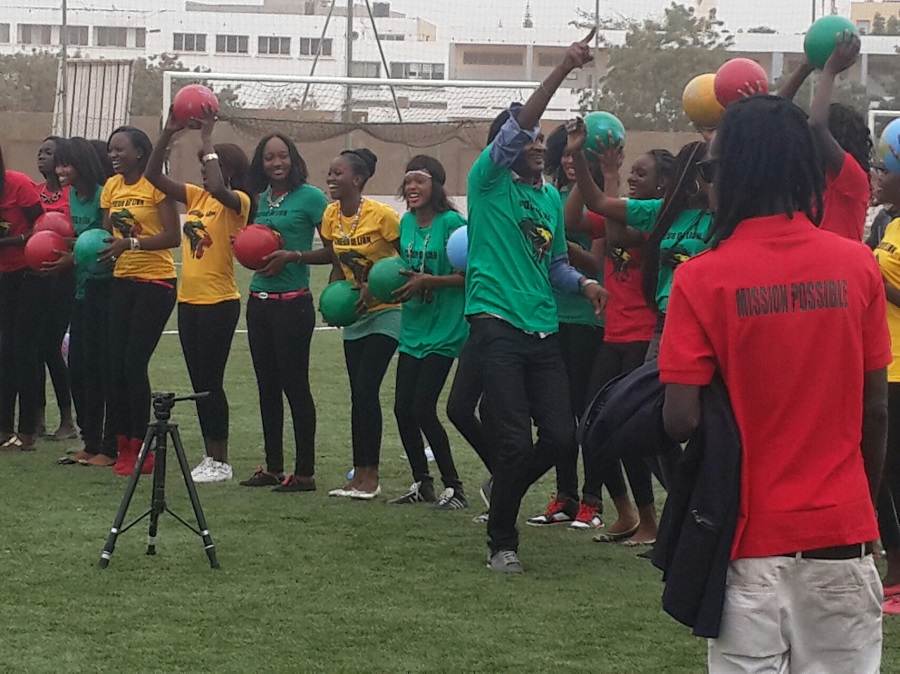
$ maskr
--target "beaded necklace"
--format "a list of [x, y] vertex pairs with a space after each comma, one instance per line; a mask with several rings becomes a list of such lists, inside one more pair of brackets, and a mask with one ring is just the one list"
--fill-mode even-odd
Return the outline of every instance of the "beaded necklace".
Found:
[[344, 216], [339, 206], [338, 211], [338, 221], [339, 233], [340, 235], [337, 241], [338, 244], [346, 246], [350, 245], [353, 237], [358, 227], [361, 215], [364, 199], [361, 197], [357, 211], [351, 224], [349, 235], [344, 229]]

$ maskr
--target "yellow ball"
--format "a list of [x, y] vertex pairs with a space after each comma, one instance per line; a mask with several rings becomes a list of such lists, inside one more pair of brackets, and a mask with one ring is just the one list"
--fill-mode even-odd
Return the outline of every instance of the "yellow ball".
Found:
[[715, 94], [715, 74], [709, 73], [700, 75], [692, 79], [684, 89], [682, 100], [685, 113], [692, 122], [699, 127], [706, 128], [715, 128], [725, 110], [718, 101]]

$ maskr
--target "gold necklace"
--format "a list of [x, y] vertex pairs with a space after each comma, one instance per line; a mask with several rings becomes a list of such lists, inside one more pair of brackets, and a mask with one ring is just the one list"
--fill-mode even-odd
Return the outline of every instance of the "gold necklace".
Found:
[[340, 245], [349, 246], [359, 224], [364, 199], [361, 198], [357, 211], [351, 224], [349, 235], [345, 232], [343, 224], [344, 216], [340, 208], [340, 204], [338, 204], [338, 223], [340, 236], [337, 242]]
[[281, 194], [275, 199], [273, 201], [272, 196], [273, 192], [270, 187], [270, 189], [266, 196], [267, 205], [268, 205], [270, 209], [275, 209], [279, 207], [290, 192], [285, 192]]

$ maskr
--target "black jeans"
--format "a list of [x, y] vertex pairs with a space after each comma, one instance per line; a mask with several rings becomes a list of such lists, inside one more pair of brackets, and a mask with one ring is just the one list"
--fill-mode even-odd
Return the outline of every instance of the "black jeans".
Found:
[[108, 398], [108, 412], [115, 435], [141, 439], [145, 436], [150, 416], [151, 391], [148, 370], [149, 363], [175, 304], [176, 294], [174, 279], [158, 282], [150, 282], [116, 278], [111, 281], [109, 313], [110, 392]]
[[315, 316], [311, 294], [292, 299], [262, 299], [251, 296], [248, 301], [246, 315], [250, 350], [257, 381], [267, 469], [271, 473], [280, 474], [284, 472], [283, 428], [284, 422], [284, 406], [283, 395], [287, 397], [294, 428], [295, 456], [295, 474], [311, 478], [315, 471], [316, 409], [309, 382], [310, 345], [315, 325]]
[[111, 426], [111, 418], [108, 412], [108, 400], [111, 388], [110, 374], [109, 319], [111, 281], [87, 279], [85, 283], [84, 299], [75, 303], [70, 335], [69, 370], [74, 404], [86, 451], [93, 454], [102, 454], [116, 459], [117, 451], [115, 435]]
[[[592, 370], [603, 343], [604, 331], [602, 327], [585, 325], [561, 323], [559, 327], [559, 341], [568, 381], [571, 405], [570, 413], [576, 423], [583, 414], [588, 402]], [[579, 448], [577, 443], [559, 454], [556, 465], [558, 498], [570, 497], [578, 501], [578, 478], [577, 469]], [[590, 493], [599, 498], [599, 489]], [[584, 475], [587, 481], [587, 468]], [[586, 483], [585, 492], [589, 488]]]
[[11, 433], [15, 431], [15, 415], [17, 398], [19, 405], [18, 433], [34, 435], [42, 401], [43, 367], [40, 351], [40, 336], [42, 324], [42, 309], [48, 301], [51, 288], [50, 280], [26, 270], [0, 274], [0, 432]]
[[472, 447], [487, 469], [489, 473], [493, 474], [496, 450], [485, 429], [487, 409], [488, 405], [483, 395], [484, 389], [483, 378], [476, 348], [472, 340], [468, 339], [462, 349], [458, 358], [456, 371], [447, 402], [447, 415], [452, 424]]
[[[566, 375], [558, 335], [551, 335], [544, 338], [526, 333], [499, 319], [479, 318], [472, 320], [471, 338], [478, 353], [484, 378], [485, 394], [491, 405], [487, 428], [498, 446], [488, 526], [489, 546], [492, 553], [501, 550], [518, 550], [518, 535], [516, 521], [522, 500], [529, 487], [554, 466], [560, 453], [570, 452], [575, 442], [575, 428]], [[532, 441], [532, 419], [537, 429], [537, 443]]]
[[453, 363], [452, 358], [431, 353], [421, 360], [407, 353], [400, 353], [397, 366], [394, 411], [401, 440], [407, 455], [415, 482], [431, 480], [422, 435], [428, 440], [432, 450], [445, 487], [461, 491], [462, 485], [454, 463], [447, 434], [438, 417], [437, 404]]
[[229, 429], [229, 408], [224, 386], [224, 374], [240, 312], [240, 300], [234, 299], [211, 305], [178, 304], [178, 328], [181, 346], [194, 392], [209, 392], [209, 395], [196, 401], [198, 417], [203, 437], [210, 440], [223, 441], [228, 439]]
[[383, 424], [380, 396], [380, 387], [389, 365], [398, 345], [397, 339], [381, 334], [373, 334], [351, 341], [344, 341], [345, 360], [351, 389], [351, 431], [354, 467], [379, 467]]
[[[598, 462], [586, 456], [584, 492], [600, 497], [600, 485], [605, 483], [612, 499], [616, 499], [626, 495], [626, 488], [622, 473], [622, 465], [624, 465], [637, 507], [644, 507], [654, 503], [651, 471], [646, 461], [640, 458], [626, 457], [621, 461], [615, 460]], [[596, 395], [609, 381], [623, 374], [629, 373], [644, 363], [649, 342], [612, 343], [604, 342], [597, 359], [591, 377], [591, 385], [592, 395]]]
[[877, 500], [877, 513], [881, 539], [885, 550], [889, 552], [900, 550], [900, 522], [898, 522], [898, 508], [900, 508], [900, 383], [889, 383], [888, 398], [889, 421], [887, 446], [882, 481]]
[[[74, 308], [76, 285], [75, 272], [71, 271], [48, 279], [50, 288], [49, 301], [43, 311], [43, 324], [41, 328], [41, 355], [50, 377], [59, 410], [69, 410], [72, 404], [71, 387], [69, 370], [61, 351], [62, 341], [70, 325]], [[41, 388], [42, 403], [46, 404], [44, 387]]]

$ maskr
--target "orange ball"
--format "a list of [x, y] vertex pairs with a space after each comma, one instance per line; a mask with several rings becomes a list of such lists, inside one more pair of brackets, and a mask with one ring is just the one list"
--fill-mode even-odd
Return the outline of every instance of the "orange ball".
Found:
[[715, 92], [715, 73], [710, 73], [697, 76], [688, 83], [684, 90], [682, 100], [684, 110], [688, 118], [697, 126], [703, 128], [715, 128], [724, 112], [724, 108], [717, 100]]

